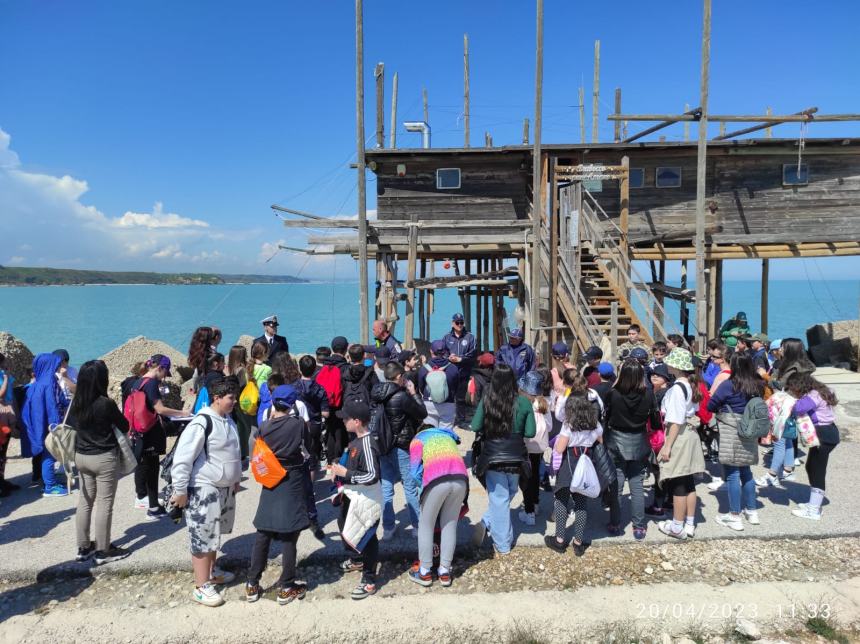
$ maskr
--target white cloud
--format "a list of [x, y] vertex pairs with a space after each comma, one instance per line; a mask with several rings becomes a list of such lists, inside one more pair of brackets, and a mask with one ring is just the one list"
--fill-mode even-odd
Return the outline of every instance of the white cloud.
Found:
[[15, 264], [23, 264], [26, 260], [26, 258], [22, 256], [13, 256], [5, 263], [10, 265]]
[[115, 227], [124, 228], [140, 227], [150, 229], [161, 229], [168, 228], [172, 229], [193, 227], [208, 228], [209, 224], [205, 221], [187, 218], [173, 213], [163, 213], [163, 203], [157, 202], [154, 207], [152, 213], [141, 213], [127, 212], [121, 217], [111, 222]]

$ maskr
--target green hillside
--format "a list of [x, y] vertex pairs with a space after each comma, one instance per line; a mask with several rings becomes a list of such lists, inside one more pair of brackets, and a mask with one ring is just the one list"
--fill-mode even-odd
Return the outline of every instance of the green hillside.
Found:
[[192, 273], [121, 272], [99, 271], [34, 267], [0, 267], [0, 286], [37, 286], [60, 285], [117, 284], [193, 285], [198, 284], [255, 283], [290, 283], [307, 281], [288, 275], [255, 275], [251, 274], [239, 275]]

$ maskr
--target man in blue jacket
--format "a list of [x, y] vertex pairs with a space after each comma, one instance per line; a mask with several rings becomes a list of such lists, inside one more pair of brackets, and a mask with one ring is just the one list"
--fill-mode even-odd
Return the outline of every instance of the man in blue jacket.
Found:
[[475, 337], [466, 329], [464, 316], [460, 313], [455, 313], [452, 318], [452, 330], [442, 338], [449, 352], [449, 360], [456, 365], [459, 374], [455, 399], [455, 426], [466, 427], [468, 407], [465, 400], [467, 388], [477, 353]]
[[431, 360], [420, 369], [418, 377], [419, 391], [423, 397], [428, 414], [425, 422], [433, 426], [452, 429], [454, 425], [456, 392], [459, 379], [458, 368], [449, 359], [448, 350], [444, 340], [436, 340], [431, 343]]
[[536, 360], [535, 353], [532, 347], [524, 342], [524, 332], [522, 328], [512, 328], [509, 332], [509, 339], [508, 343], [501, 346], [497, 352], [496, 357], [496, 364], [505, 364], [512, 368], [518, 380], [536, 367]]

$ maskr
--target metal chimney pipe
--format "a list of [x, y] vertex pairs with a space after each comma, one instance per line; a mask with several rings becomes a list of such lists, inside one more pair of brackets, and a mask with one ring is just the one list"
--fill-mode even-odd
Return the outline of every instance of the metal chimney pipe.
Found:
[[410, 132], [422, 132], [423, 148], [429, 150], [430, 146], [431, 129], [428, 123], [421, 121], [414, 121], [410, 122], [404, 122], [405, 129]]

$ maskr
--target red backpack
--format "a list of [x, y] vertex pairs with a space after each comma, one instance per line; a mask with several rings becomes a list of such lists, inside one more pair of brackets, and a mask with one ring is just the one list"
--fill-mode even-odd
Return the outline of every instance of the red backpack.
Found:
[[151, 379], [144, 377], [132, 391], [126, 400], [124, 405], [123, 414], [129, 425], [129, 430], [139, 433], [145, 433], [151, 429], [155, 424], [157, 420], [157, 414], [147, 406], [146, 394], [142, 391], [142, 387]]
[[326, 392], [330, 406], [336, 409], [340, 409], [343, 401], [343, 387], [340, 370], [337, 366], [329, 364], [322, 367], [316, 377], [316, 381]]

